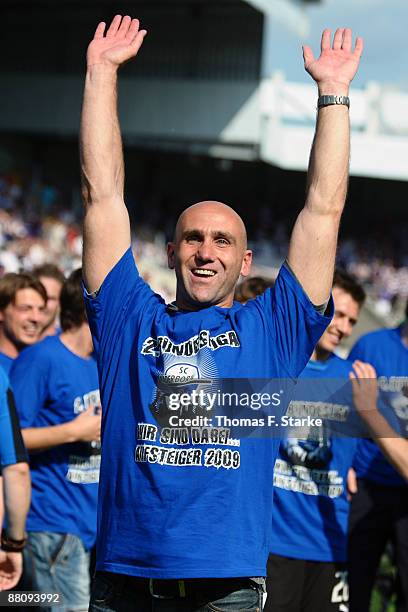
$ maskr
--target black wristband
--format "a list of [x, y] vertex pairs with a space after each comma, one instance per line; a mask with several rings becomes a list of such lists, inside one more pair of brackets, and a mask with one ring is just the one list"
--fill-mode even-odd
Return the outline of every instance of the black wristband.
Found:
[[6, 552], [21, 552], [24, 548], [28, 539], [25, 536], [22, 540], [17, 540], [10, 538], [7, 534], [4, 528], [1, 533], [1, 549]]

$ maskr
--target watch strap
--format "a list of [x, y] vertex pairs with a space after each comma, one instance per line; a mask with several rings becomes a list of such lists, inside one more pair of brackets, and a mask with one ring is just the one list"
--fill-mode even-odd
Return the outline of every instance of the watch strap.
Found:
[[344, 105], [350, 108], [350, 99], [348, 96], [338, 95], [323, 95], [319, 97], [317, 103], [317, 108], [320, 109], [320, 108], [332, 105]]

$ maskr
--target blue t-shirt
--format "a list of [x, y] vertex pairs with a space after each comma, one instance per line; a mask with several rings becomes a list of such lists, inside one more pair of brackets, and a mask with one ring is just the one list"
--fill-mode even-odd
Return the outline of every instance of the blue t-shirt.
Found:
[[22, 439], [12, 393], [11, 391], [8, 376], [0, 365], [0, 474], [2, 468], [21, 462], [25, 462], [28, 460]]
[[8, 376], [11, 368], [14, 360], [10, 357], [4, 353], [0, 352], [0, 367], [2, 367], [6, 373]]
[[[11, 379], [22, 428], [55, 426], [70, 421], [91, 406], [100, 411], [99, 385], [95, 358], [84, 359], [70, 351], [57, 336], [49, 336], [39, 343], [24, 350], [14, 362], [11, 372]], [[32, 502], [27, 521], [27, 531], [44, 531], [73, 534], [81, 538], [86, 548], [92, 547], [95, 541], [96, 527], [97, 494], [100, 462], [100, 444], [78, 442], [56, 446], [44, 452], [34, 453], [30, 456], [32, 480]]]
[[[160, 410], [167, 400], [166, 387], [188, 389], [188, 383], [236, 378], [296, 377], [304, 367], [316, 343], [330, 320], [318, 313], [288, 269], [281, 270], [274, 289], [244, 306], [236, 303], [230, 308], [212, 307], [192, 312], [183, 312], [167, 306], [148, 286], [138, 274], [130, 248], [106, 277], [96, 297], [86, 296], [87, 309], [97, 355], [103, 411], [101, 476], [98, 513], [97, 569], [143, 577], [178, 578], [251, 576], [265, 576], [269, 542], [269, 521], [272, 505], [272, 468], [279, 439], [255, 439], [250, 437], [240, 440], [222, 436], [209, 438], [192, 428], [174, 428], [175, 436], [171, 438], [168, 428], [160, 426]], [[201, 429], [215, 435], [215, 426]]]
[[[310, 361], [301, 375], [295, 395], [289, 407], [288, 416], [300, 417], [307, 414], [323, 419], [322, 429], [314, 427], [309, 432], [302, 430], [302, 439], [292, 438], [282, 441], [274, 469], [274, 484], [273, 531], [271, 552], [282, 556], [313, 561], [335, 562], [346, 562], [347, 530], [349, 504], [347, 498], [347, 473], [352, 463], [358, 440], [355, 436], [363, 432], [363, 427], [353, 406], [351, 388], [348, 378], [352, 363], [333, 354], [326, 362]], [[314, 383], [308, 383], [308, 379], [313, 379]]]
[[[357, 359], [367, 362], [373, 365], [377, 373], [380, 391], [380, 399], [389, 405], [399, 422], [399, 426], [392, 422], [391, 423], [397, 430], [402, 431], [402, 435], [407, 435], [408, 419], [408, 360], [408, 349], [402, 342], [401, 333], [402, 327], [392, 329], [384, 329], [369, 333], [358, 340], [350, 354], [349, 359], [353, 361]], [[354, 467], [359, 478], [363, 478], [378, 484], [388, 486], [406, 486], [406, 482], [388, 462], [375, 442], [369, 439], [364, 439], [359, 443], [354, 462]]]

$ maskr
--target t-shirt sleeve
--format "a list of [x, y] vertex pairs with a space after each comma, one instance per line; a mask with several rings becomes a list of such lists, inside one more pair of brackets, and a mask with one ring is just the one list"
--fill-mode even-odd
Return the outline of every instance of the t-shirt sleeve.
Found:
[[150, 288], [138, 273], [131, 249], [129, 248], [105, 278], [100, 288], [94, 297], [84, 289], [84, 298], [95, 350], [98, 355], [102, 354], [107, 346], [111, 346], [118, 339], [128, 315], [130, 307], [134, 315], [143, 310], [149, 300], [162, 300]]
[[13, 394], [5, 377], [2, 376], [0, 383], [0, 469], [20, 462], [27, 462], [27, 456], [22, 437], [18, 418], [15, 406]]
[[280, 271], [273, 289], [269, 289], [262, 295], [255, 299], [262, 301], [262, 309], [269, 322], [279, 360], [289, 376], [296, 378], [302, 372], [310, 358], [315, 346], [331, 320], [334, 310], [332, 297], [330, 299], [325, 314], [320, 314], [307, 295], [292, 272], [283, 264]]
[[48, 375], [49, 369], [46, 358], [40, 359], [38, 355], [37, 347], [33, 347], [24, 350], [14, 362], [10, 372], [10, 378], [15, 400], [18, 415], [20, 420], [20, 424], [22, 428], [37, 426], [36, 421], [37, 416], [41, 409], [46, 403], [48, 395]]

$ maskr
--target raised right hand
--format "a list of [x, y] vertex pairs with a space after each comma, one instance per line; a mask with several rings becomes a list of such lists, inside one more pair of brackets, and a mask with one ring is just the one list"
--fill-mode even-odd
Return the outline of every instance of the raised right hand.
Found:
[[96, 29], [94, 37], [88, 47], [87, 56], [87, 62], [88, 68], [94, 65], [101, 64], [116, 69], [121, 65], [136, 56], [146, 34], [146, 30], [139, 30], [139, 20], [126, 16], [116, 15], [112, 21], [105, 35], [104, 34], [106, 25], [105, 22], [100, 22]]
[[72, 426], [72, 431], [77, 441], [85, 441], [89, 442], [94, 441], [100, 441], [101, 429], [101, 414], [95, 414], [94, 407], [90, 407], [81, 413], [71, 422]]
[[353, 51], [351, 29], [347, 28], [338, 28], [335, 33], [332, 45], [331, 42], [331, 32], [328, 28], [323, 31], [321, 42], [321, 52], [320, 57], [316, 59], [313, 54], [312, 49], [308, 46], [303, 47], [305, 69], [309, 73], [319, 86], [319, 94], [338, 94], [343, 95], [348, 93], [348, 88], [357, 71], [360, 59], [363, 49], [363, 39], [358, 37]]

